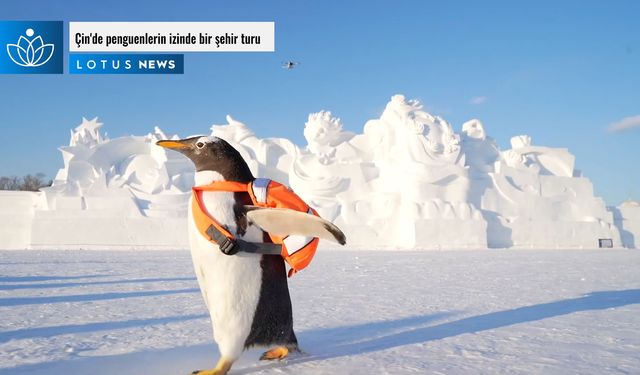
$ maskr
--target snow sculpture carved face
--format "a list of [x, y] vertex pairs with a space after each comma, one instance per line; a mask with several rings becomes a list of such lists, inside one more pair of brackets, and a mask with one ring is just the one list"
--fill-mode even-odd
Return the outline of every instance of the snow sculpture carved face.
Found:
[[304, 128], [304, 136], [308, 143], [308, 150], [312, 153], [317, 155], [324, 164], [328, 163], [335, 152], [335, 146], [341, 142], [342, 125], [340, 119], [332, 116], [331, 112], [327, 111], [322, 111], [310, 114]]
[[476, 119], [472, 119], [464, 123], [462, 127], [462, 132], [466, 137], [479, 140], [486, 140], [486, 134], [483, 125], [480, 121]]

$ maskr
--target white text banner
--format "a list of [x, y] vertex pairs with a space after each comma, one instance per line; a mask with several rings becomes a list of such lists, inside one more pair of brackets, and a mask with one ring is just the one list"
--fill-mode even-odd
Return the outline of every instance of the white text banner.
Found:
[[275, 47], [275, 27], [274, 22], [69, 22], [69, 52], [273, 52]]

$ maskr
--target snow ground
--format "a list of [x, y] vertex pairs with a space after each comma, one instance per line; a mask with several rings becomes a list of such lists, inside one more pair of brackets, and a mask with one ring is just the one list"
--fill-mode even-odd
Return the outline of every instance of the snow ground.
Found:
[[[392, 374], [419, 373], [444, 374], [506, 373], [585, 374], [640, 373], [640, 251], [623, 250], [475, 251], [412, 252], [344, 251], [320, 251], [312, 266], [291, 279], [295, 326], [301, 345], [307, 354], [277, 363], [258, 362], [259, 350], [248, 351], [232, 369], [231, 374]], [[218, 353], [212, 340], [210, 324], [192, 270], [188, 252], [152, 251], [1, 251], [0, 262], [0, 374], [184, 374], [214, 365]]]

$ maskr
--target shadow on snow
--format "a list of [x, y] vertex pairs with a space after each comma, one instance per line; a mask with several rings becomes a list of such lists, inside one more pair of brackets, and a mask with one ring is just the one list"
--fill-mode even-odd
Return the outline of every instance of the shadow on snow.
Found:
[[0, 284], [0, 290], [32, 289], [40, 289], [59, 288], [83, 286], [96, 285], [128, 284], [134, 283], [153, 282], [191, 281], [195, 281], [196, 277], [177, 277], [173, 278], [154, 278], [132, 279], [116, 280], [100, 281], [82, 282], [60, 283], [40, 283], [4, 284]]
[[[386, 350], [401, 346], [429, 342], [470, 333], [476, 333], [523, 323], [538, 321], [545, 319], [583, 311], [605, 310], [611, 308], [640, 303], [640, 289], [593, 292], [578, 298], [569, 299], [484, 314], [461, 319], [432, 326], [411, 329], [401, 332], [370, 339], [366, 337], [354, 337], [348, 342], [336, 342], [329, 338], [323, 342], [318, 341], [313, 337], [308, 337], [306, 332], [300, 333], [300, 341], [304, 343], [306, 337], [309, 342], [316, 342], [312, 355], [288, 361], [287, 365], [323, 360]], [[282, 366], [282, 364], [268, 364], [239, 371], [235, 374], [246, 374], [263, 370], [268, 368]], [[339, 333], [340, 329], [351, 330], [352, 327], [335, 328]], [[372, 329], [369, 336], [378, 334]], [[313, 331], [308, 333], [312, 335]]]
[[60, 303], [65, 302], [69, 303], [76, 302], [82, 302], [106, 300], [137, 297], [147, 297], [167, 295], [171, 294], [194, 293], [199, 293], [199, 288], [189, 288], [185, 289], [165, 290], [138, 291], [134, 292], [114, 292], [106, 293], [86, 294], [59, 296], [16, 297], [4, 298], [0, 298], [0, 307], [27, 305], [32, 305], [50, 303]]
[[0, 344], [15, 339], [46, 338], [61, 335], [75, 334], [102, 331], [107, 331], [144, 326], [158, 325], [204, 318], [209, 318], [208, 314], [194, 314], [192, 315], [184, 315], [143, 319], [136, 319], [123, 321], [109, 322], [101, 322], [81, 324], [66, 325], [43, 327], [19, 329], [12, 331], [0, 332]]
[[64, 280], [73, 280], [89, 278], [111, 277], [116, 275], [102, 274], [104, 275], [91, 275], [69, 276], [0, 276], [0, 283], [9, 282], [21, 282], [25, 283], [30, 282], [35, 282], [50, 281], [57, 280], [55, 281]]
[[[403, 346], [433, 341], [470, 333], [474, 333], [586, 311], [602, 310], [640, 303], [640, 289], [594, 292], [580, 297], [473, 316], [430, 326], [423, 326], [435, 320], [445, 318], [451, 314], [443, 313], [324, 329], [311, 330], [300, 332], [299, 337], [303, 347], [313, 352], [309, 355], [294, 358], [282, 363], [256, 364], [255, 360], [241, 359], [237, 366], [233, 368], [231, 374], [246, 374], [299, 364], [381, 351]], [[0, 374], [5, 373], [46, 374], [53, 370], [57, 373], [81, 373], [90, 370], [93, 375], [117, 373], [121, 374], [156, 373], [188, 373], [195, 368], [205, 368], [214, 364], [217, 351], [214, 345], [207, 344], [163, 350], [129, 353], [121, 355], [78, 359], [28, 365], [0, 370]]]

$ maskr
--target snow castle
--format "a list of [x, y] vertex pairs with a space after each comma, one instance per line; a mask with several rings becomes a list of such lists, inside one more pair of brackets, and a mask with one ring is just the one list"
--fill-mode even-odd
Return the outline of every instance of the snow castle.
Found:
[[[639, 247], [640, 205], [631, 202], [609, 210], [602, 199], [594, 196], [592, 183], [574, 168], [574, 157], [568, 150], [536, 146], [526, 134], [511, 138], [511, 150], [501, 150], [478, 119], [463, 124], [458, 134], [444, 118], [428, 114], [418, 102], [396, 94], [390, 100], [380, 118], [368, 121], [360, 135], [344, 131], [340, 120], [327, 111], [310, 114], [304, 128], [307, 145], [302, 148], [283, 138], [259, 139], [246, 125], [227, 116], [227, 124], [211, 126], [211, 134], [223, 138], [239, 150], [256, 176], [267, 177], [289, 185], [324, 216], [344, 229], [350, 246], [368, 248], [462, 249], [467, 248], [595, 248], [601, 239], [611, 239], [615, 247]], [[57, 174], [52, 185], [38, 193], [1, 192], [0, 248], [187, 248], [186, 210], [195, 171], [187, 158], [154, 145], [156, 141], [169, 138], [158, 127], [149, 135], [108, 139], [101, 134], [99, 120], [85, 120], [72, 132], [69, 146], [61, 147], [64, 165]]]

